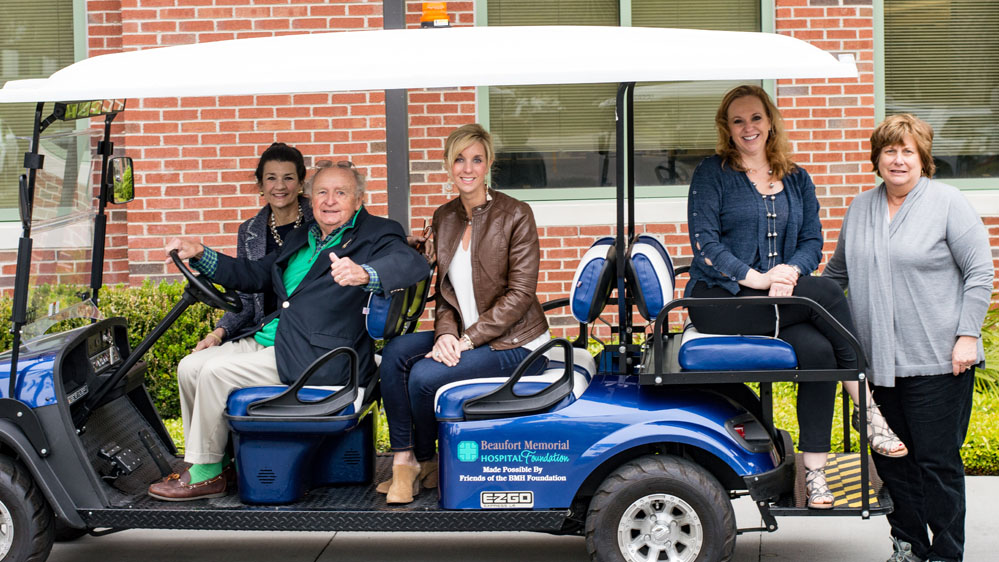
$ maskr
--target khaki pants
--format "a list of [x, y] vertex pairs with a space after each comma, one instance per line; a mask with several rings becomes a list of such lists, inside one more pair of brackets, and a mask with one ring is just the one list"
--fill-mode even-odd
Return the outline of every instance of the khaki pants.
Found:
[[223, 417], [229, 393], [240, 388], [255, 386], [282, 384], [277, 372], [274, 348], [261, 346], [251, 336], [202, 350], [186, 356], [178, 365], [178, 382], [185, 440], [185, 462], [197, 464], [221, 462], [228, 437], [228, 427]]

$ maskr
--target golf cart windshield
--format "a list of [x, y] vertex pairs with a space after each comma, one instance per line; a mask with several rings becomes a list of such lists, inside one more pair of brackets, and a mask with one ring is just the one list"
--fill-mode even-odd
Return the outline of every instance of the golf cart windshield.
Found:
[[95, 174], [99, 174], [99, 159], [95, 157], [93, 148], [100, 137], [99, 131], [90, 129], [68, 130], [64, 127], [62, 131], [45, 132], [40, 139], [40, 152], [44, 157], [44, 167], [38, 171], [32, 216], [34, 242], [31, 261], [28, 304], [28, 323], [22, 331], [26, 343], [48, 332], [59, 332], [74, 328], [102, 317], [91, 301], [90, 282], [94, 230], [93, 187]]

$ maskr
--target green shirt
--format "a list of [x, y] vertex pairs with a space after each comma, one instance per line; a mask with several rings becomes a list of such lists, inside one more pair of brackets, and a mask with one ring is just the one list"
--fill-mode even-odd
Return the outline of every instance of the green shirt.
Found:
[[[357, 211], [350, 222], [345, 224], [321, 240], [321, 231], [316, 224], [309, 232], [308, 239], [309, 244], [299, 249], [290, 259], [287, 267], [283, 273], [282, 279], [286, 290], [286, 294], [290, 296], [299, 285], [324, 249], [340, 243], [345, 232], [354, 227], [359, 211]], [[275, 317], [254, 334], [254, 339], [262, 346], [269, 347], [274, 345], [279, 317]]]

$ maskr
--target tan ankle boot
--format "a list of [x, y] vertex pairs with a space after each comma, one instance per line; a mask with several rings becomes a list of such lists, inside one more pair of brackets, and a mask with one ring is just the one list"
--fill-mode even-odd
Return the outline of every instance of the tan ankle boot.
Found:
[[[438, 484], [438, 464], [437, 460], [431, 460], [421, 463], [420, 473], [418, 479], [423, 489], [435, 489]], [[387, 494], [392, 482], [391, 478], [378, 484], [375, 489], [377, 493], [383, 494]]]
[[393, 465], [393, 479], [388, 491], [386, 500], [388, 504], [403, 504], [412, 502], [415, 496], [419, 493], [420, 487], [419, 477], [420, 471], [420, 467], [415, 467], [407, 465]]
[[433, 489], [437, 487], [438, 483], [438, 462], [435, 460], [432, 460], [421, 463], [421, 470], [419, 476], [419, 480], [423, 489]]

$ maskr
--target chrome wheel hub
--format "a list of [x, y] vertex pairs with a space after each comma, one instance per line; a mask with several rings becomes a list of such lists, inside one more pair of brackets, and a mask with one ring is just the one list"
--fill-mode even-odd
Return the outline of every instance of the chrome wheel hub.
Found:
[[5, 558], [10, 551], [13, 545], [14, 531], [14, 526], [10, 511], [1, 501], [0, 504], [0, 559]]
[[685, 500], [670, 494], [651, 494], [638, 499], [625, 509], [618, 526], [618, 545], [622, 555], [627, 562], [647, 562], [665, 560], [672, 562], [694, 562], [703, 547], [704, 533], [703, 525], [694, 509]]

